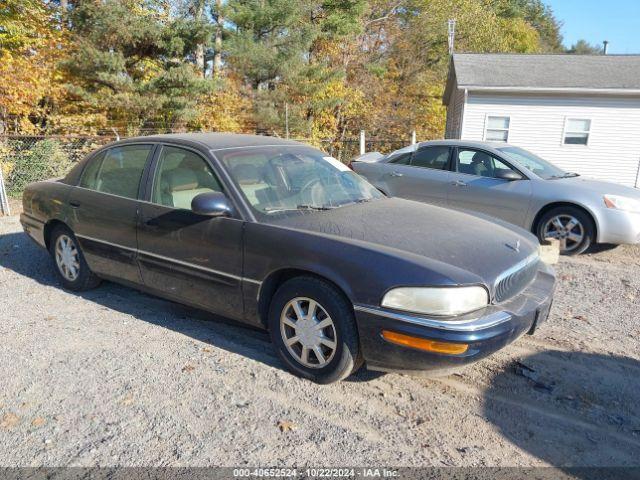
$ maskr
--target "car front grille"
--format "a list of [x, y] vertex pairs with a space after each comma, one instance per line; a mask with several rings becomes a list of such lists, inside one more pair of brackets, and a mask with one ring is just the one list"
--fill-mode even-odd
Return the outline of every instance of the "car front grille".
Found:
[[494, 297], [496, 302], [502, 302], [508, 300], [522, 291], [533, 281], [537, 273], [540, 259], [538, 255], [533, 255], [501, 274], [495, 284], [495, 292]]

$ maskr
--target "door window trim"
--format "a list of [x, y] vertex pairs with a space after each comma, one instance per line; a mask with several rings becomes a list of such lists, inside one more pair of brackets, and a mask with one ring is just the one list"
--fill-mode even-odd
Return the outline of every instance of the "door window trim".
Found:
[[508, 166], [513, 170], [517, 172], [523, 177], [522, 180], [530, 180], [529, 176], [510, 162], [505, 159], [501, 156], [482, 148], [474, 147], [456, 146], [454, 147], [453, 168], [454, 168], [453, 173], [461, 175], [465, 175], [470, 177], [479, 178], [489, 178], [487, 179], [501, 180], [494, 177], [485, 177], [473, 174], [469, 174], [464, 172], [459, 172], [459, 161], [458, 152], [460, 149], [465, 150], [472, 150], [482, 152], [487, 154], [499, 160]]

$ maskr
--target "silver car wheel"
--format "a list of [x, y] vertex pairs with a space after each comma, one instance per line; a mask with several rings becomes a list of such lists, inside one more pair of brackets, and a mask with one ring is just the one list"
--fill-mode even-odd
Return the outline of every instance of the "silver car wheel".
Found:
[[569, 252], [574, 250], [581, 245], [585, 237], [585, 229], [581, 222], [573, 216], [568, 214], [560, 214], [547, 221], [543, 228], [543, 234], [544, 238], [555, 239], [559, 240], [560, 244], [560, 250], [563, 252]]
[[58, 269], [62, 276], [66, 279], [73, 282], [77, 279], [80, 272], [80, 261], [78, 249], [72, 239], [67, 235], [62, 234], [57, 238], [55, 246], [55, 258]]
[[288, 351], [295, 360], [302, 365], [309, 368], [321, 368], [327, 365], [333, 358], [337, 349], [337, 338], [336, 329], [333, 321], [325, 309], [313, 299], [305, 297], [296, 297], [287, 303], [281, 312], [280, 321], [280, 332], [284, 343]]

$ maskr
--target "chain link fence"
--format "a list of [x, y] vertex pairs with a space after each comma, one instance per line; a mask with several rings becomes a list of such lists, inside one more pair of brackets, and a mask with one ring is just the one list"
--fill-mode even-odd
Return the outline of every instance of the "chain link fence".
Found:
[[[0, 135], [0, 167], [6, 189], [5, 195], [15, 203], [21, 196], [24, 189], [29, 183], [46, 179], [64, 176], [76, 163], [93, 150], [117, 139], [114, 135], [88, 136], [46, 136]], [[360, 154], [360, 139], [350, 139], [312, 141], [307, 139], [297, 139], [298, 141], [315, 145], [341, 161], [346, 163]], [[366, 142], [366, 150], [386, 153], [407, 145], [407, 140], [368, 138]]]

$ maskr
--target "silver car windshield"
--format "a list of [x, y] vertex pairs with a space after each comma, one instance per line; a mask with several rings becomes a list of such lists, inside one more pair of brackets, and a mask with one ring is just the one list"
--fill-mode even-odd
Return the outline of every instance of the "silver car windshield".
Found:
[[309, 147], [283, 146], [237, 149], [213, 152], [224, 163], [230, 175], [254, 210], [267, 215], [281, 212], [335, 209], [350, 204], [360, 203], [384, 197], [377, 189], [342, 163], [320, 151]]
[[502, 152], [512, 161], [518, 165], [527, 169], [542, 178], [547, 180], [577, 176], [577, 174], [565, 171], [536, 155], [519, 147], [510, 146], [497, 148]]

